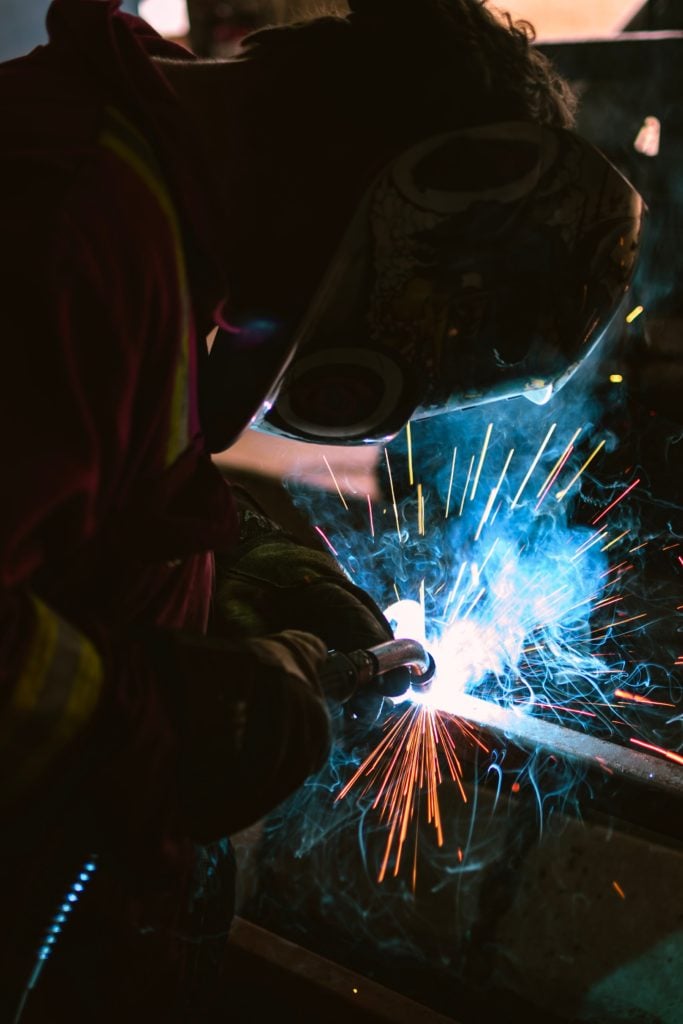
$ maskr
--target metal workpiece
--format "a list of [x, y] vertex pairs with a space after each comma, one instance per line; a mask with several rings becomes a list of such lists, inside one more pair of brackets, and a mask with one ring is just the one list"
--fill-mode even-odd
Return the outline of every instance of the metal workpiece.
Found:
[[295, 1021], [299, 1024], [317, 1024], [322, 1020], [330, 1024], [458, 1024], [451, 1015], [446, 1016], [392, 989], [241, 917], [236, 917], [231, 928], [221, 979], [225, 992], [225, 1007], [230, 1006], [246, 1024], [272, 1020], [280, 1022]]
[[[683, 795], [683, 783], [680, 768], [660, 757], [529, 715], [520, 709], [506, 708], [468, 694], [462, 694], [456, 717], [475, 731], [490, 750], [504, 750], [506, 769], [513, 774], [517, 771], [524, 773], [533, 762], [540, 781], [549, 759], [558, 764], [571, 765], [577, 779], [581, 776], [586, 786], [581, 805], [583, 819], [606, 817], [628, 823], [628, 828], [643, 829], [659, 836], [662, 841], [683, 842], [683, 823], [680, 812]], [[461, 752], [467, 778], [473, 780], [481, 768], [481, 761], [474, 751], [463, 745]], [[481, 782], [495, 785], [495, 777]]]
[[646, 785], [653, 791], [658, 790], [678, 800], [683, 797], [683, 784], [680, 768], [658, 757], [554, 723], [532, 716], [518, 709], [506, 708], [468, 694], [463, 694], [460, 699], [457, 716], [488, 735], [493, 743], [498, 736], [504, 737], [507, 745], [513, 745], [523, 750], [542, 752], [592, 765], [600, 772], [607, 772], [626, 782]]

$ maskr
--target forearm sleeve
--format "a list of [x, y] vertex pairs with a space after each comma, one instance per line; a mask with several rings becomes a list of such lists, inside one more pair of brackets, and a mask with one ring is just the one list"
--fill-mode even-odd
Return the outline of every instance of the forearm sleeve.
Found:
[[50, 772], [66, 749], [88, 728], [100, 701], [103, 682], [103, 665], [100, 655], [91, 641], [38, 598], [28, 592], [4, 592], [0, 594], [0, 620], [2, 624], [0, 649], [0, 807], [14, 803]]
[[101, 822], [122, 840], [143, 830], [163, 833], [169, 829], [202, 841], [236, 831], [276, 805], [324, 762], [329, 743], [328, 713], [316, 674], [326, 655], [325, 645], [311, 635], [295, 632], [240, 643], [174, 633], [135, 643], [104, 656], [91, 640], [37, 598], [27, 593], [2, 594], [2, 637], [0, 671], [3, 681], [0, 709], [0, 793], [4, 807], [18, 808], [39, 786], [43, 793], [62, 784], [62, 765], [75, 745], [81, 751], [84, 768], [73, 796], [101, 830]]
[[202, 842], [236, 831], [259, 818], [297, 788], [306, 777], [322, 765], [329, 751], [330, 734], [328, 710], [317, 674], [327, 654], [325, 645], [312, 635], [294, 630], [271, 636], [239, 642], [171, 634], [165, 637], [162, 659], [169, 682], [169, 696], [179, 741], [178, 780], [181, 829]]

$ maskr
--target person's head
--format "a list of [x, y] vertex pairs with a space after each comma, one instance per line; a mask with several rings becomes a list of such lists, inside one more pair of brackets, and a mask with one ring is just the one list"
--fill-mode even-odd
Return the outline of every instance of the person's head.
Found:
[[240, 325], [253, 320], [277, 325], [284, 350], [298, 346], [276, 402], [260, 426], [295, 437], [348, 444], [391, 436], [412, 416], [530, 391], [546, 395], [590, 348], [631, 272], [639, 220], [638, 198], [598, 153], [571, 133], [574, 107], [572, 92], [533, 45], [530, 27], [493, 14], [479, 0], [351, 0], [349, 17], [323, 17], [298, 25], [264, 30], [246, 38], [241, 67], [244, 102], [233, 120], [239, 151], [233, 167], [238, 246], [233, 247], [228, 312]]
[[231, 288], [243, 307], [268, 307], [267, 293], [281, 309], [296, 316], [304, 310], [364, 190], [386, 162], [420, 139], [466, 126], [505, 121], [521, 121], [565, 127], [572, 126], [575, 103], [571, 91], [546, 58], [533, 47], [532, 27], [492, 13], [480, 0], [351, 0], [348, 17], [321, 17], [291, 25], [262, 30], [245, 38], [242, 58], [247, 64], [243, 111], [236, 134], [236, 172], [246, 177], [235, 185], [236, 193], [254, 200], [239, 203], [249, 223], [240, 249], [235, 251], [230, 276]]

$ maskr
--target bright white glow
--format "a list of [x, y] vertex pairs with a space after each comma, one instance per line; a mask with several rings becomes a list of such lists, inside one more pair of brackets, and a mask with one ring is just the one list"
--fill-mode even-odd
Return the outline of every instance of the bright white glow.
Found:
[[514, 18], [528, 19], [536, 28], [539, 40], [592, 38], [614, 36], [642, 7], [644, 0], [595, 0], [579, 2], [575, 0], [504, 0], [500, 0], [491, 5], [503, 11], [509, 11]]
[[423, 606], [417, 601], [405, 599], [394, 603], [384, 610], [384, 615], [391, 626], [395, 637], [399, 639], [413, 639], [424, 645], [425, 641], [425, 615]]
[[[384, 611], [397, 637], [418, 639], [435, 659], [436, 672], [429, 692], [409, 695], [410, 700], [457, 715], [464, 695], [487, 677], [496, 678], [504, 690], [512, 685], [525, 695], [530, 706], [536, 700], [532, 681], [541, 686], [550, 664], [556, 674], [569, 673], [576, 677], [589, 676], [595, 685], [605, 666], [581, 643], [587, 634], [587, 622], [595, 591], [597, 574], [604, 572], [605, 557], [593, 551], [593, 560], [585, 552], [585, 531], [559, 531], [537, 536], [535, 544], [522, 546], [496, 539], [483, 562], [462, 562], [452, 591], [428, 629], [422, 602], [407, 600], [396, 602]], [[577, 564], [577, 552], [582, 554], [582, 565]], [[514, 705], [523, 707], [518, 695]]]
[[634, 149], [638, 152], [649, 157], [655, 157], [659, 154], [661, 134], [661, 123], [657, 117], [648, 115], [645, 119], [634, 142]]
[[163, 36], [167, 38], [179, 39], [185, 37], [189, 31], [189, 19], [185, 0], [142, 0], [139, 4], [139, 15]]
[[525, 398], [534, 404], [539, 405], [545, 405], [551, 399], [553, 392], [553, 384], [549, 384], [542, 388], [529, 389], [523, 393]]

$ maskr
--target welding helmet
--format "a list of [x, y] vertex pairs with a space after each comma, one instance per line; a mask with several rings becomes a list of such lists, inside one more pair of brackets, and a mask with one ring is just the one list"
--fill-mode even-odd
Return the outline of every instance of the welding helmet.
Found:
[[632, 275], [639, 244], [644, 205], [636, 191], [596, 148], [569, 130], [514, 122], [473, 127], [432, 137], [414, 145], [387, 165], [367, 190], [352, 219], [322, 283], [296, 333], [293, 354], [254, 424], [259, 429], [293, 438], [326, 443], [351, 444], [389, 439], [409, 420], [522, 394], [540, 403], [560, 388], [597, 344], [622, 301]]

